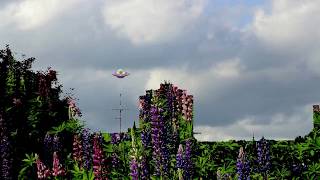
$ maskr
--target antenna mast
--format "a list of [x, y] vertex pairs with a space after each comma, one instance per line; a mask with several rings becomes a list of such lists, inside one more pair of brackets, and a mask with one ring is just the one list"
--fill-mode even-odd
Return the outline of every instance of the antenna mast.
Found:
[[119, 119], [120, 125], [120, 134], [122, 129], [121, 128], [122, 115], [122, 111], [127, 110], [129, 109], [125, 108], [122, 108], [121, 98], [122, 94], [120, 92], [120, 101], [119, 108], [113, 109], [111, 110], [118, 110], [119, 112], [119, 117], [114, 118], [117, 119]]

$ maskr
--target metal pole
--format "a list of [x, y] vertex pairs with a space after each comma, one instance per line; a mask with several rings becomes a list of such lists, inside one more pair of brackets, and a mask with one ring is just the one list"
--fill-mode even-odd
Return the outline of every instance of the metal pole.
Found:
[[120, 105], [119, 103], [120, 107], [116, 109], [111, 109], [114, 110], [119, 110], [119, 117], [114, 118], [117, 119], [119, 119], [120, 125], [120, 134], [122, 130], [121, 125], [122, 127], [122, 111], [126, 110], [130, 110], [126, 108], [123, 108], [121, 107], [122, 105], [121, 97], [122, 95], [120, 92]]
[[121, 114], [122, 110], [121, 105], [121, 92], [120, 95], [120, 135], [121, 133]]

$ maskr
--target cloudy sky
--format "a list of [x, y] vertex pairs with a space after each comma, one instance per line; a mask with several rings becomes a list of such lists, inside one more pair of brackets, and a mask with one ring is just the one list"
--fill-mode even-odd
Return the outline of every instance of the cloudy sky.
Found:
[[[203, 133], [195, 137], [199, 140], [206, 140], [251, 139], [253, 132], [257, 138], [263, 136], [269, 139], [293, 139], [297, 136], [306, 134], [312, 129], [312, 105], [320, 102], [320, 1], [312, 0], [134, 0], [97, 0], [93, 1], [81, 0], [0, 0], [0, 35], [1, 49], [8, 43], [17, 54], [17, 59], [23, 54], [37, 59], [34, 65], [34, 70], [45, 69], [50, 66], [58, 71], [60, 81], [64, 86], [65, 92], [70, 92], [69, 88], [76, 88], [73, 92], [79, 100], [79, 106], [84, 114], [82, 118], [90, 129], [113, 132], [119, 131], [119, 123], [115, 118], [118, 113], [110, 109], [118, 107], [119, 93], [123, 94], [123, 102], [130, 111], [125, 112], [123, 126], [127, 128], [132, 126], [134, 121], [138, 121], [138, 96], [145, 94], [145, 89], [158, 89], [161, 82], [168, 80], [194, 96], [195, 115], [194, 120], [195, 131]], [[127, 79], [117, 79], [110, 74], [118, 68], [122, 68], [132, 74]]]

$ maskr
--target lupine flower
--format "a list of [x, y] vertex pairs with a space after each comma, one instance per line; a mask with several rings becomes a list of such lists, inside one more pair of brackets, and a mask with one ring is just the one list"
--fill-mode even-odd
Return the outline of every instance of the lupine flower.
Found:
[[93, 170], [95, 177], [96, 180], [102, 180], [104, 175], [106, 175], [105, 169], [104, 164], [105, 166], [105, 161], [103, 152], [102, 147], [102, 139], [101, 134], [96, 133], [94, 136], [93, 143]]
[[141, 172], [141, 176], [140, 176], [142, 180], [146, 180], [150, 179], [149, 167], [148, 164], [146, 156], [142, 156], [141, 164], [140, 166]]
[[192, 143], [191, 139], [187, 139], [186, 142], [185, 154], [184, 159], [184, 170], [185, 178], [188, 179], [192, 178], [194, 166], [192, 160]]
[[2, 138], [0, 145], [1, 161], [2, 159], [1, 165], [1, 169], [2, 179], [5, 180], [9, 180], [13, 179], [11, 169], [12, 171], [12, 163], [13, 161], [10, 148], [10, 143], [8, 138], [5, 134]]
[[180, 144], [178, 150], [176, 157], [176, 166], [178, 169], [179, 178], [180, 180], [183, 179], [183, 175], [184, 161], [184, 156], [183, 158], [184, 154], [182, 144]]
[[44, 138], [43, 144], [44, 146], [44, 152], [45, 156], [44, 156], [45, 158], [44, 159], [45, 163], [49, 164], [47, 163], [49, 163], [51, 158], [52, 158], [51, 156], [53, 151], [52, 150], [52, 138], [49, 133], [47, 133]]
[[138, 180], [139, 174], [139, 169], [137, 159], [137, 151], [135, 141], [135, 130], [133, 127], [131, 130], [132, 144], [131, 153], [130, 170], [130, 176], [131, 176], [133, 180]]
[[120, 162], [118, 155], [116, 153], [112, 153], [112, 166], [113, 168], [117, 168]]
[[143, 145], [146, 150], [147, 146], [148, 148], [151, 142], [151, 136], [149, 131], [147, 131], [144, 129], [143, 131], [142, 129], [141, 136], [141, 140]]
[[62, 146], [60, 141], [61, 141], [60, 137], [56, 134], [55, 136], [54, 134], [53, 143], [53, 152], [61, 152]]
[[63, 176], [65, 175], [65, 171], [60, 163], [57, 152], [54, 152], [53, 155], [53, 164], [52, 175], [55, 177], [59, 176]]
[[153, 155], [153, 159], [156, 164], [155, 174], [158, 176], [161, 175], [166, 175], [168, 170], [167, 167], [168, 167], [169, 153], [165, 142], [166, 138], [166, 134], [164, 126], [164, 121], [160, 114], [163, 110], [154, 106], [151, 106], [151, 110], [152, 130], [152, 141]]
[[38, 90], [39, 88], [39, 95], [42, 97], [46, 97], [44, 98], [48, 97], [51, 85], [51, 81], [49, 85], [49, 82], [48, 82], [45, 74], [41, 72], [38, 72], [39, 82], [38, 87], [39, 85]]
[[178, 150], [176, 157], [176, 166], [177, 168], [181, 168], [181, 170], [184, 166], [184, 159], [183, 155], [184, 156], [183, 152], [183, 148], [182, 144], [180, 144]]
[[303, 163], [296, 163], [292, 164], [292, 174], [295, 176], [299, 176], [301, 175], [303, 171], [307, 170], [307, 166]]
[[75, 99], [74, 99], [70, 97], [68, 97], [67, 100], [69, 101], [67, 101], [69, 108], [68, 106], [69, 110], [69, 119], [71, 119], [76, 116], [76, 115], [81, 116], [81, 112], [79, 108], [76, 106], [76, 102]]
[[237, 169], [238, 179], [241, 180], [250, 180], [250, 170], [249, 161], [247, 161], [245, 152], [244, 151], [242, 146], [239, 151], [239, 154], [237, 160]]
[[36, 161], [37, 167], [37, 173], [38, 179], [44, 179], [49, 178], [51, 174], [50, 169], [48, 169], [40, 159], [39, 156]]
[[139, 119], [140, 119], [144, 122], [148, 121], [147, 120], [148, 109], [147, 108], [146, 96], [140, 96], [139, 99]]
[[115, 145], [119, 143], [121, 140], [120, 134], [118, 133], [112, 133], [111, 136], [111, 143]]
[[270, 159], [269, 148], [269, 144], [263, 136], [258, 142], [257, 148], [258, 162], [257, 160], [258, 166], [258, 172], [263, 173], [265, 177], [266, 175], [266, 173], [270, 170], [271, 166]]
[[51, 149], [52, 147], [51, 148], [52, 142], [52, 138], [48, 132], [45, 136], [44, 140], [43, 144], [44, 142], [44, 147], [47, 149]]
[[92, 162], [92, 152], [91, 137], [90, 133], [88, 129], [84, 129], [82, 132], [82, 144], [83, 160], [83, 167], [87, 170], [89, 170], [91, 166]]
[[0, 115], [0, 139], [1, 137], [0, 142], [1, 140], [4, 135], [6, 131], [6, 127], [5, 122], [3, 118], [1, 112]]
[[132, 178], [132, 180], [138, 180], [139, 176], [138, 168], [138, 164], [135, 158], [133, 158], [130, 162], [130, 175]]
[[192, 121], [193, 109], [193, 97], [192, 95], [188, 95], [187, 98], [187, 103], [186, 101], [187, 106], [186, 115], [186, 120], [190, 122]]
[[78, 134], [76, 134], [74, 135], [73, 144], [73, 159], [77, 162], [80, 167], [82, 166], [82, 143], [80, 138]]
[[144, 114], [145, 100], [145, 96], [140, 96], [139, 99], [139, 118], [142, 119], [144, 118]]

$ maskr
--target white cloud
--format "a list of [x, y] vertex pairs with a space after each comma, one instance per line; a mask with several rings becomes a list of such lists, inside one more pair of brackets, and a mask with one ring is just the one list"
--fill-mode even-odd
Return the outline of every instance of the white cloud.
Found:
[[303, 1], [299, 0], [272, 0], [272, 8], [270, 13], [266, 12], [266, 10], [260, 9], [256, 11], [254, 20], [253, 25], [253, 29], [258, 38], [267, 43], [273, 46], [278, 48], [285, 47], [298, 47], [302, 48], [306, 46], [311, 44], [318, 43], [320, 36], [319, 26], [320, 24], [320, 1], [308, 0]]
[[63, 12], [73, 7], [75, 4], [81, 2], [78, 0], [69, 0], [65, 1], [61, 0], [25, 0], [13, 2], [8, 5], [0, 11], [0, 16], [2, 20], [2, 24], [13, 24], [21, 30], [30, 30], [41, 26], [46, 24], [46, 23], [59, 15]]
[[263, 136], [268, 139], [293, 139], [298, 136], [303, 136], [310, 132], [313, 126], [312, 113], [312, 104], [308, 104], [308, 105], [301, 107], [294, 112], [289, 116], [281, 113], [270, 115], [270, 124], [259, 124], [257, 121], [258, 117], [251, 116], [244, 119], [241, 119], [230, 125], [226, 126], [221, 126], [217, 127], [213, 126], [195, 126], [194, 129], [195, 132], [201, 132], [201, 134], [196, 134], [195, 136], [197, 140], [202, 141], [223, 141], [232, 139], [237, 140], [241, 140], [243, 139], [248, 140], [252, 139], [252, 135], [254, 134], [256, 140], [260, 139]]
[[106, 1], [103, 11], [105, 22], [108, 25], [120, 35], [127, 37], [132, 43], [137, 44], [160, 42], [170, 40], [186, 29], [201, 15], [205, 4], [205, 0], [134, 0], [117, 0], [113, 1]]

